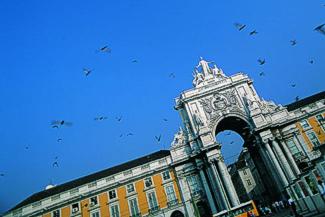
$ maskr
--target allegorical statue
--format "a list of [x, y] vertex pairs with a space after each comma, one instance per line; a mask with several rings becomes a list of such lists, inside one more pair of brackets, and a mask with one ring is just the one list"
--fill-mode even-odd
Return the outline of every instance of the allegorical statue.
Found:
[[212, 73], [208, 64], [213, 62], [208, 62], [202, 59], [204, 58], [200, 57], [200, 60], [198, 66], [196, 66], [197, 70], [199, 67], [202, 67], [202, 71], [205, 78], [206, 77], [210, 74], [212, 74]]

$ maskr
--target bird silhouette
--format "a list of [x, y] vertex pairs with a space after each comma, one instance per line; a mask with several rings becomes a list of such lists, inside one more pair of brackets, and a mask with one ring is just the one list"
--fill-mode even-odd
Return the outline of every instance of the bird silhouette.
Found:
[[133, 58], [132, 63], [138, 63], [138, 60], [134, 59]]
[[314, 60], [310, 60], [309, 63], [312, 64], [314, 63]]
[[230, 131], [225, 134], [227, 136], [231, 135], [231, 132]]
[[292, 86], [293, 88], [296, 87], [296, 84], [291, 84], [291, 88]]
[[53, 125], [52, 128], [59, 128], [59, 126], [57, 125]]
[[107, 117], [105, 116], [97, 116], [99, 117], [95, 117], [94, 120], [97, 121], [102, 121], [107, 119]]
[[244, 29], [246, 26], [245, 24], [235, 23], [234, 22], [235, 27], [240, 31]]
[[116, 117], [116, 119], [119, 123], [122, 119], [122, 116], [118, 116], [120, 117]]
[[171, 78], [175, 78], [176, 77], [174, 73], [170, 73], [169, 76]]
[[87, 68], [83, 68], [83, 71], [86, 77], [92, 72], [92, 70]]
[[52, 165], [53, 167], [57, 166], [55, 167], [59, 167], [59, 165], [57, 161], [55, 161]]
[[233, 144], [234, 142], [235, 141], [231, 141], [230, 144]]
[[253, 35], [259, 33], [255, 30], [254, 30], [250, 32], [249, 35]]
[[266, 64], [264, 63], [266, 62], [265, 59], [260, 59], [256, 60], [258, 61], [260, 65]]
[[120, 136], [120, 138], [123, 137], [123, 134], [120, 134], [119, 138]]
[[133, 136], [135, 134], [131, 133], [128, 133], [127, 136]]
[[166, 123], [168, 120], [169, 119], [163, 118], [163, 119]]
[[63, 139], [59, 138], [58, 137], [57, 142], [61, 142], [62, 140]]
[[4, 173], [0, 173], [0, 176], [3, 177], [6, 175]]
[[159, 143], [161, 139], [161, 135], [157, 136], [155, 136], [155, 138], [157, 141]]
[[261, 72], [260, 71], [259, 76], [265, 76], [265, 73], [263, 72]]
[[320, 33], [325, 35], [325, 26], [324, 28], [325, 24], [325, 23], [320, 25], [315, 28], [314, 27], [314, 31], [316, 31]]
[[111, 53], [111, 48], [107, 45], [104, 46], [99, 48], [98, 51], [104, 53]]
[[68, 122], [64, 120], [55, 120], [50, 123], [53, 125], [52, 127], [55, 125], [59, 126], [63, 126], [63, 125], [67, 126], [71, 126], [72, 124], [72, 122]]
[[297, 44], [297, 41], [295, 40], [290, 40], [291, 45], [293, 46]]

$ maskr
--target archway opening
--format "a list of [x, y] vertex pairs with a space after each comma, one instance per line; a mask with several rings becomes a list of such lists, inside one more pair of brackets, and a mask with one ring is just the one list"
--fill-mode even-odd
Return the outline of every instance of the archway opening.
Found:
[[184, 217], [184, 215], [181, 211], [178, 210], [174, 211], [171, 215], [171, 217]]
[[269, 190], [274, 183], [266, 178], [271, 176], [267, 172], [266, 167], [258, 151], [258, 137], [254, 134], [252, 125], [247, 121], [242, 118], [234, 116], [228, 116], [221, 120], [218, 124], [215, 130], [216, 140], [221, 146], [221, 154], [222, 154], [238, 196], [241, 202], [245, 202], [251, 200], [266, 204], [275, 198], [278, 192], [274, 193]]

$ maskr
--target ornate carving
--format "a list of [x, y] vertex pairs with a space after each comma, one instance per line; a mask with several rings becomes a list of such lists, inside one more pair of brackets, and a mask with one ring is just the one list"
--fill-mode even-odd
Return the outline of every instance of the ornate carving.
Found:
[[227, 110], [238, 113], [242, 113], [241, 109], [239, 108], [239, 104], [234, 89], [220, 93], [216, 93], [211, 96], [204, 98], [199, 101], [207, 117], [209, 127], [213, 127], [212, 126], [226, 110]]
[[187, 138], [182, 128], [180, 128], [178, 132], [174, 135], [174, 138], [172, 143], [171, 146], [174, 147], [182, 146], [186, 144]]

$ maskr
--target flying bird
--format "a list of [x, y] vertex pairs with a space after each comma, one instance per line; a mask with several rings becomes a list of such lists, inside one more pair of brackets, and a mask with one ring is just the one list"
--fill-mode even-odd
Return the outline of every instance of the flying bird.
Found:
[[256, 60], [258, 61], [260, 65], [266, 64], [264, 63], [266, 62], [265, 59], [260, 59]]
[[6, 175], [4, 173], [0, 173], [0, 176], [3, 177]]
[[105, 116], [98, 116], [100, 117], [95, 117], [94, 120], [97, 121], [102, 121], [107, 119], [107, 117]]
[[318, 26], [315, 28], [314, 27], [314, 31], [316, 31], [320, 33], [325, 35], [325, 27], [324, 29], [325, 23], [323, 24], [322, 24]]
[[225, 134], [227, 136], [231, 135], [231, 132], [230, 131]]
[[120, 138], [123, 137], [123, 134], [120, 134], [119, 138], [120, 136]]
[[92, 70], [87, 68], [83, 68], [83, 71], [86, 77], [92, 72]]
[[59, 167], [59, 165], [57, 161], [55, 161], [52, 165], [53, 167], [57, 166], [55, 167]]
[[292, 86], [293, 88], [296, 87], [296, 84], [291, 84], [291, 88]]
[[231, 141], [230, 144], [233, 144], [234, 142], [235, 141]]
[[161, 139], [161, 135], [157, 136], [155, 136], [155, 138], [157, 141], [159, 143]]
[[59, 128], [59, 126], [57, 125], [53, 125], [52, 128]]
[[240, 31], [244, 29], [246, 26], [245, 24], [235, 23], [234, 22], [235, 27]]
[[120, 117], [116, 117], [116, 119], [119, 123], [122, 119], [122, 116], [118, 116]]
[[56, 121], [52, 121], [51, 123], [53, 126], [52, 127], [55, 125], [59, 126], [63, 126], [63, 125], [67, 126], [71, 126], [72, 124], [72, 122], [68, 122], [64, 120], [54, 120]]
[[60, 138], [56, 140], [58, 141], [56, 142], [61, 142], [63, 140]]
[[260, 71], [259, 76], [265, 76], [265, 73], [263, 72], [261, 72]]
[[107, 53], [111, 53], [111, 49], [108, 45], [104, 45], [106, 46], [100, 47], [98, 51], [100, 52]]
[[310, 60], [309, 63], [312, 64], [314, 63], [314, 60]]
[[171, 78], [175, 78], [176, 77], [174, 73], [170, 73], [169, 76]]
[[253, 35], [259, 33], [255, 30], [254, 30], [250, 32], [249, 35]]
[[135, 134], [131, 133], [128, 133], [127, 136], [133, 136]]
[[163, 118], [163, 119], [166, 123], [168, 120], [169, 119]]
[[138, 63], [138, 62], [135, 58], [134, 60], [133, 58], [132, 63]]
[[297, 41], [295, 40], [290, 40], [291, 45], [293, 46], [297, 44]]

